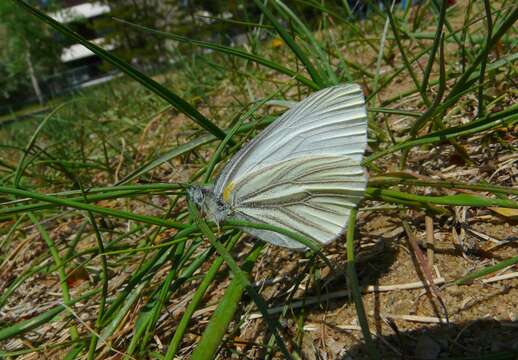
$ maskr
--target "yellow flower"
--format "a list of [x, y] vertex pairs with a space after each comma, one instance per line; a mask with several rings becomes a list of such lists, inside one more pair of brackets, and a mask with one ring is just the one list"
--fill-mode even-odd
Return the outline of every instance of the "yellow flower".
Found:
[[275, 49], [279, 48], [284, 45], [284, 41], [281, 39], [277, 37], [273, 39], [272, 39], [271, 43], [271, 47]]

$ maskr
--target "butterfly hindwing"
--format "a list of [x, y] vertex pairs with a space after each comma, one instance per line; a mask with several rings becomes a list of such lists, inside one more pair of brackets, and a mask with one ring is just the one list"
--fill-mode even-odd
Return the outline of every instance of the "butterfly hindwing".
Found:
[[[350, 211], [361, 199], [366, 185], [365, 173], [361, 166], [350, 158], [331, 156], [311, 156], [286, 160], [272, 165], [260, 167], [231, 183], [232, 190], [227, 199], [235, 212], [235, 216], [254, 222], [276, 225], [298, 233], [326, 245], [344, 232]], [[245, 229], [249, 233], [274, 244], [296, 249], [303, 249], [303, 245], [283, 235], [268, 231], [253, 229]]]

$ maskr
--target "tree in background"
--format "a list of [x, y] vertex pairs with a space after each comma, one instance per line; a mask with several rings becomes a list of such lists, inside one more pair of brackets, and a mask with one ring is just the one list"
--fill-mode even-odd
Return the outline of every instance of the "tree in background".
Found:
[[[0, 49], [0, 72], [7, 76], [0, 78], [0, 85], [3, 89], [3, 95], [9, 94], [25, 87], [31, 86], [40, 103], [44, 103], [44, 96], [40, 83], [43, 77], [54, 72], [60, 64], [61, 47], [49, 29], [40, 21], [31, 17], [12, 2], [8, 0], [0, 0]], [[32, 6], [38, 6], [36, 2], [31, 2]]]

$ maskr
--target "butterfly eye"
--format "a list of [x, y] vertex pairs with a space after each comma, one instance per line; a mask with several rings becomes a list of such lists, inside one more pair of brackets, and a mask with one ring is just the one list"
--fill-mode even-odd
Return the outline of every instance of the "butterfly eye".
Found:
[[199, 205], [203, 202], [205, 195], [203, 192], [203, 189], [199, 188], [200, 187], [193, 186], [187, 190], [187, 193], [189, 197], [195, 204]]
[[222, 201], [218, 199], [217, 202], [217, 207], [219, 211], [224, 211], [227, 207]]

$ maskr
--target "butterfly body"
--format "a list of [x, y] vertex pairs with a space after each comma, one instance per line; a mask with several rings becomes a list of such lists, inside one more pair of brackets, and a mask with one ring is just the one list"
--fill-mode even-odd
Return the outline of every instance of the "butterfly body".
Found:
[[192, 200], [202, 211], [207, 217], [218, 225], [225, 221], [226, 218], [233, 213], [231, 207], [227, 204], [213, 192], [213, 188], [209, 186], [203, 187], [204, 186], [193, 185], [188, 190], [188, 195]]
[[[367, 183], [365, 171], [360, 164], [366, 144], [367, 119], [363, 96], [360, 87], [354, 84], [347, 84], [324, 89], [304, 99], [281, 116], [241, 149], [223, 169], [214, 186], [205, 188], [197, 187], [189, 189], [189, 195], [211, 220], [219, 223], [230, 217], [257, 223], [276, 225], [298, 233], [325, 245], [344, 233], [350, 211], [362, 198]], [[292, 249], [303, 250], [305, 246], [286, 236], [271, 231], [246, 228], [245, 231], [267, 242]]]

